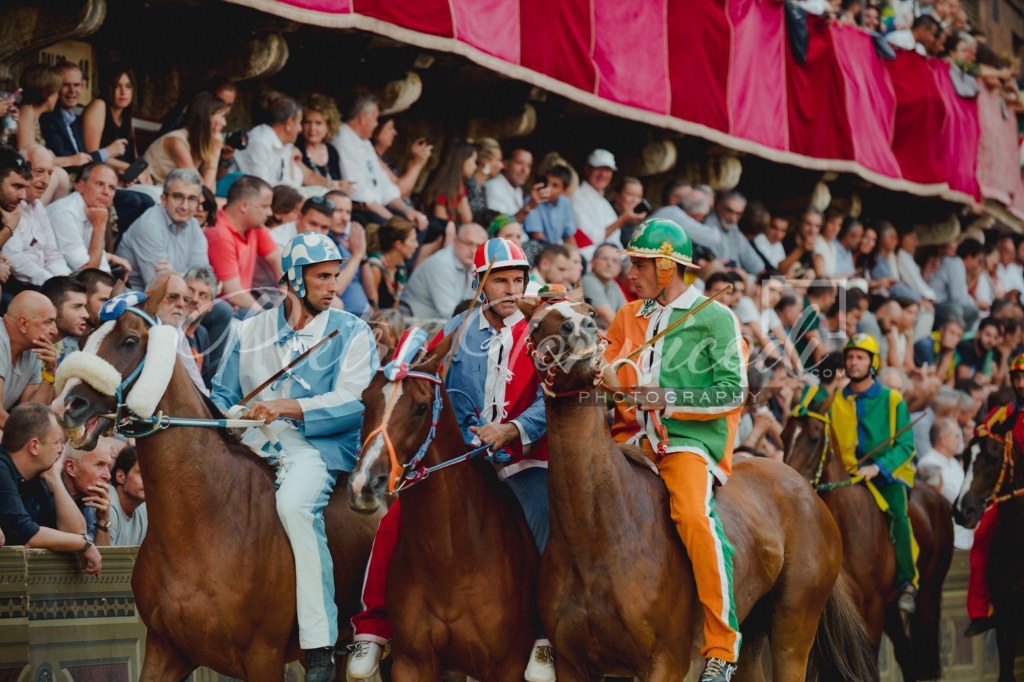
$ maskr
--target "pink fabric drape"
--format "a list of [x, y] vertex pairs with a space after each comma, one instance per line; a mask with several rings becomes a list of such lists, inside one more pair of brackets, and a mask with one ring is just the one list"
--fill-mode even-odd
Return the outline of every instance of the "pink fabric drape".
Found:
[[782, 3], [777, 0], [730, 0], [728, 15], [733, 28], [733, 51], [728, 94], [732, 125], [731, 134], [779, 150], [786, 150], [788, 146], [786, 71], [786, 53], [789, 49]]
[[978, 155], [977, 178], [983, 198], [996, 200], [1008, 206], [1012, 205], [1019, 195], [1024, 194], [1019, 165], [1019, 152], [1017, 147], [1005, 144], [1006, 140], [1017, 135], [1017, 118], [1013, 112], [1003, 107], [999, 91], [983, 85], [977, 101], [980, 134]]
[[945, 139], [940, 140], [940, 148], [944, 154], [947, 182], [950, 188], [964, 193], [980, 201], [981, 197], [976, 173], [980, 132], [978, 126], [977, 99], [964, 99], [957, 95], [949, 74], [950, 64], [943, 60], [930, 58], [929, 65], [944, 100], [948, 116]]
[[984, 92], [981, 100], [963, 100], [952, 90], [947, 64], [898, 49], [895, 62], [879, 58], [868, 34], [812, 16], [807, 19], [810, 38], [806, 63], [798, 63], [791, 52], [781, 0], [543, 0], [230, 0], [311, 23], [368, 30], [433, 49], [454, 51], [508, 76], [528, 81], [610, 113], [699, 136], [774, 160], [806, 167], [855, 172], [881, 185], [918, 194], [997, 199], [1024, 217], [1024, 195], [1018, 162], [1015, 118], [1004, 119], [992, 94]]
[[901, 177], [901, 170], [892, 149], [891, 142], [895, 118], [896, 100], [895, 93], [882, 60], [877, 57], [870, 35], [853, 27], [836, 25], [832, 32], [836, 57], [846, 85], [845, 98], [853, 143], [857, 161], [866, 168], [890, 177]]

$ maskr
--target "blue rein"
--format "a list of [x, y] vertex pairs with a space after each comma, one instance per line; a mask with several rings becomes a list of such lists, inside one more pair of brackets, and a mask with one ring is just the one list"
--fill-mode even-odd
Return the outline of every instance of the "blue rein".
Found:
[[[424, 442], [413, 457], [403, 467], [400, 475], [401, 481], [394, 490], [396, 494], [423, 481], [432, 473], [460, 463], [467, 462], [489, 449], [491, 445], [482, 445], [464, 454], [430, 467], [422, 466], [421, 462], [436, 435], [436, 430], [443, 407], [441, 392], [442, 380], [436, 376], [419, 372], [408, 371], [401, 379], [410, 378], [421, 379], [433, 383], [435, 395], [430, 429]], [[484, 455], [484, 459], [494, 462], [508, 462], [512, 455], [503, 449], [488, 455]], [[458, 389], [451, 389], [447, 392], [462, 394], [469, 400], [469, 395]], [[478, 425], [483, 423], [477, 410]], [[382, 367], [377, 370], [383, 373], [386, 368]], [[361, 444], [357, 456], [361, 455]]]

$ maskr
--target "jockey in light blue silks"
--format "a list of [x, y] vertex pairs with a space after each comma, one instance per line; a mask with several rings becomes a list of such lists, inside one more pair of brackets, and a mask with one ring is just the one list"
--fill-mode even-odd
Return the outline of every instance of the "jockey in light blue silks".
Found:
[[[282, 259], [281, 285], [288, 284], [284, 304], [243, 321], [224, 354], [224, 360], [213, 382], [212, 402], [233, 416], [265, 420], [281, 444], [277, 508], [294, 553], [296, 568], [296, 593], [300, 644], [308, 656], [307, 682], [331, 682], [337, 674], [332, 651], [338, 637], [338, 614], [334, 599], [333, 563], [328, 548], [322, 515], [339, 474], [353, 469], [364, 407], [360, 397], [379, 366], [374, 338], [366, 322], [350, 314], [329, 306], [338, 293], [337, 279], [343, 258], [329, 238], [315, 233], [299, 234], [286, 245]], [[249, 407], [236, 405], [246, 394], [337, 329], [337, 335], [257, 395]], [[259, 429], [248, 428], [242, 442], [273, 455], [276, 450]]]

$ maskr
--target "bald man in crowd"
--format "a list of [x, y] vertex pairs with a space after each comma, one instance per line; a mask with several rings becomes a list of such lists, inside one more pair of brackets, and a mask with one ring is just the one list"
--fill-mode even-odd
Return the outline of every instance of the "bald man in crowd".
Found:
[[54, 400], [53, 378], [57, 365], [57, 352], [52, 340], [57, 334], [56, 320], [57, 314], [56, 309], [47, 297], [35, 291], [26, 291], [17, 295], [11, 302], [0, 329], [0, 391], [2, 406], [0, 410], [0, 430], [4, 427], [10, 410], [19, 403], [36, 402], [48, 405]]

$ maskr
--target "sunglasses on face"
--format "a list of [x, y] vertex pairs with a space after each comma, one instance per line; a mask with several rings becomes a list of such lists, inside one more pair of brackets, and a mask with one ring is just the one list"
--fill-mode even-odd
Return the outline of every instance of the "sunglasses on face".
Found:
[[318, 206], [323, 206], [329, 211], [333, 212], [335, 209], [335, 205], [333, 201], [322, 196], [314, 196], [307, 200], [312, 204]]

